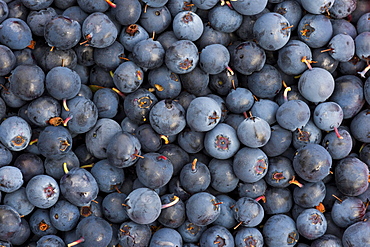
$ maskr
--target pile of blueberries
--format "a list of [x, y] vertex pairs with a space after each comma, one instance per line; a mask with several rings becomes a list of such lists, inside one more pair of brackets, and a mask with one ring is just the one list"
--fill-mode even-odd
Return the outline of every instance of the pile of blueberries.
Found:
[[291, 247], [370, 247], [370, 176], [370, 0], [50, 0], [0, 0], [0, 246], [55, 247], [77, 246], [94, 247], [212, 247]]

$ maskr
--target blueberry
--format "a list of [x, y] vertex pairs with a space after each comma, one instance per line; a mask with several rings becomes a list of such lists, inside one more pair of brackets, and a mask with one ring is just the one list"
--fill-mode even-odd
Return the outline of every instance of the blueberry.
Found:
[[302, 75], [299, 80], [298, 85], [299, 92], [308, 100], [312, 102], [317, 103], [322, 102], [326, 100], [331, 96], [334, 91], [335, 82], [333, 77], [327, 70], [320, 68], [313, 68], [310, 70], [306, 70]]
[[24, 215], [25, 216], [31, 213], [35, 207], [28, 199], [27, 197], [26, 190], [23, 186], [17, 190], [11, 193], [7, 193], [4, 197], [4, 205], [8, 205], [14, 208], [20, 215]]
[[261, 148], [266, 154], [267, 156], [272, 157], [278, 156], [283, 154], [290, 146], [292, 142], [292, 135], [291, 131], [284, 129], [277, 124], [272, 126], [271, 127], [271, 133], [270, 138], [266, 144]]
[[[64, 4], [68, 5], [64, 8], [61, 8], [64, 10], [62, 14], [63, 15], [68, 17], [76, 21], [82, 26], [83, 22], [83, 20], [89, 15], [79, 6], [75, 6], [72, 4], [68, 3], [68, 1]], [[55, 6], [59, 5], [57, 4], [55, 4], [55, 1], [54, 1]]]
[[128, 25], [120, 34], [118, 38], [120, 42], [124, 47], [127, 51], [132, 51], [134, 46], [141, 40], [145, 40], [149, 38], [149, 34], [147, 32], [143, 27], [138, 24], [130, 24], [132, 25]]
[[198, 49], [192, 41], [188, 40], [179, 40], [171, 45], [166, 51], [165, 56], [165, 63], [170, 70], [175, 73], [180, 74], [184, 74], [189, 72], [193, 70], [196, 66], [199, 60]]
[[217, 226], [212, 226], [203, 232], [199, 242], [201, 247], [203, 247], [210, 246], [215, 244], [220, 245], [227, 247], [230, 247], [235, 246], [234, 239], [234, 238], [228, 229], [224, 228], [226, 227], [215, 225]]
[[59, 102], [54, 98], [49, 96], [42, 96], [32, 101], [31, 101], [27, 108], [27, 112], [26, 113], [28, 118], [31, 123], [41, 127], [45, 127], [50, 124], [50, 120], [57, 117], [60, 117], [61, 111], [61, 106]]
[[181, 246], [183, 245], [183, 241], [180, 234], [174, 229], [165, 227], [160, 229], [153, 234], [149, 244], [150, 247], [158, 247], [168, 245], [177, 246]]
[[40, 134], [38, 141], [38, 148], [41, 154], [46, 157], [53, 157], [57, 158], [62, 156], [64, 154], [69, 152], [72, 148], [72, 138], [70, 132], [62, 126], [47, 126]]
[[12, 162], [13, 158], [13, 156], [12, 152], [2, 144], [0, 142], [0, 167], [8, 165]]
[[[125, 53], [124, 47], [120, 42], [116, 41], [113, 44], [105, 48], [94, 48], [93, 51], [93, 57], [95, 64], [105, 69], [106, 70], [113, 70], [117, 68], [123, 61], [123, 57]], [[92, 48], [89, 46], [79, 46], [81, 47]]]
[[240, 141], [241, 142], [245, 145], [250, 148], [259, 148], [265, 145], [269, 140], [271, 135], [271, 131], [270, 126], [266, 121], [258, 117], [252, 117], [246, 118], [243, 122], [242, 121], [238, 127], [237, 131], [237, 135]]
[[307, 208], [318, 206], [324, 199], [326, 195], [326, 188], [325, 184], [321, 181], [313, 183], [304, 183], [302, 188], [297, 186], [294, 190], [293, 193], [294, 202], [298, 205], [302, 207]]
[[107, 118], [100, 118], [96, 123], [94, 127], [86, 133], [85, 137], [86, 145], [87, 150], [96, 158], [103, 159], [107, 158], [108, 146], [111, 142], [113, 137], [117, 135], [121, 132], [121, 126], [115, 121], [111, 119]]
[[1, 13], [0, 16], [0, 22], [4, 21], [7, 18], [9, 14], [9, 10], [8, 6], [5, 1], [2, 1], [0, 4]]
[[338, 246], [342, 246], [342, 240], [334, 235], [328, 234], [326, 234], [321, 237], [313, 241], [311, 246], [314, 247], [316, 247], [324, 245], [331, 245], [335, 247]]
[[52, 207], [58, 200], [60, 193], [59, 186], [55, 179], [47, 175], [36, 175], [27, 183], [26, 190], [27, 197], [30, 202], [37, 207], [44, 209]]
[[127, 196], [123, 193], [113, 192], [105, 196], [102, 202], [102, 204], [103, 214], [106, 219], [113, 223], [122, 223], [129, 219], [127, 215], [123, 209], [123, 205], [122, 205]]
[[265, 194], [267, 187], [267, 185], [264, 179], [261, 179], [256, 182], [250, 183], [239, 183], [238, 186], [238, 193], [239, 197], [246, 197], [257, 198]]
[[[165, 50], [166, 50], [175, 42], [179, 40], [179, 39], [175, 36], [174, 31], [170, 30], [166, 31], [165, 31], [159, 35], [157, 39], [162, 45]], [[170, 7], [168, 4], [167, 6], [170, 8]], [[169, 8], [170, 12], [172, 11]], [[186, 3], [184, 2], [183, 2], [184, 4]]]
[[209, 74], [203, 70], [198, 66], [197, 66], [189, 72], [184, 74], [185, 73], [179, 74], [183, 89], [196, 96], [203, 96], [208, 94], [209, 92], [207, 87], [209, 83]]
[[66, 67], [58, 66], [53, 68], [46, 74], [45, 81], [45, 85], [46, 89], [51, 96], [58, 100], [67, 99], [71, 99], [76, 96], [79, 91], [81, 87], [81, 80], [78, 74], [74, 71]]
[[209, 21], [211, 25], [215, 30], [227, 33], [231, 33], [237, 30], [240, 26], [242, 22], [242, 17], [243, 16], [233, 9], [232, 9], [227, 6], [225, 6], [217, 5], [210, 10], [208, 16]]
[[322, 137], [323, 134], [321, 130], [315, 125], [314, 121], [310, 120], [309, 120], [306, 125], [305, 125], [301, 128], [295, 130], [293, 134], [293, 138], [292, 143], [295, 148], [298, 149], [303, 146], [304, 146], [309, 143], [311, 143], [320, 144]]
[[220, 207], [218, 204], [218, 200], [211, 194], [207, 192], [201, 192], [193, 194], [187, 201], [186, 204], [186, 214], [189, 221], [194, 224], [200, 226], [205, 226], [210, 224], [215, 221], [220, 214]]
[[296, 221], [298, 233], [310, 240], [316, 239], [324, 235], [326, 231], [327, 227], [327, 224], [326, 219], [322, 213], [316, 209], [305, 209], [298, 217]]
[[307, 14], [302, 17], [299, 23], [297, 29], [299, 39], [306, 43], [309, 47], [313, 48], [317, 48], [325, 46], [329, 41], [332, 37], [333, 29], [330, 20], [321, 14]]
[[220, 44], [226, 46], [228, 46], [231, 40], [231, 38], [228, 33], [216, 30], [208, 23], [203, 24], [204, 28], [203, 27], [203, 32], [199, 39], [195, 41], [199, 49], [202, 49], [209, 45], [214, 44]]
[[223, 203], [221, 204], [220, 205], [220, 214], [217, 218], [213, 223], [213, 225], [217, 225], [222, 226], [228, 229], [230, 229], [236, 226], [237, 226], [238, 223], [235, 218], [234, 215], [233, 207], [234, 207], [236, 201], [229, 196], [228, 197], [226, 194], [216, 195], [217, 200], [221, 201]]
[[139, 1], [135, 0], [126, 1], [124, 0], [117, 0], [116, 2], [115, 0], [116, 7], [111, 10], [113, 15], [118, 22], [122, 25], [129, 25], [135, 23], [139, 20], [140, 16], [142, 13], [141, 3]]
[[124, 204], [124, 208], [129, 218], [136, 223], [141, 224], [149, 224], [155, 221], [159, 217], [161, 210], [161, 202], [160, 198], [158, 194], [152, 190], [148, 188], [139, 188], [134, 190], [126, 197]]
[[173, 166], [173, 175], [178, 175], [183, 166], [189, 162], [189, 154], [179, 146], [175, 144], [171, 143], [170, 144], [164, 145], [157, 151], [161, 154], [168, 158], [171, 162]]
[[266, 223], [264, 225], [263, 231], [264, 241], [267, 246], [279, 246], [283, 247], [284, 246], [288, 247], [297, 243], [299, 238], [299, 234], [296, 227], [295, 221], [290, 217], [286, 215], [282, 214], [274, 215], [267, 219]]
[[189, 163], [183, 166], [180, 172], [179, 177], [181, 185], [186, 191], [192, 194], [199, 192], [205, 191], [208, 187], [210, 185], [211, 179], [211, 175], [209, 170], [207, 166], [203, 163], [194, 159], [192, 163]]
[[278, 60], [277, 62], [280, 69], [285, 73], [291, 75], [297, 75], [303, 73], [307, 69], [307, 65], [303, 62], [305, 57], [306, 61], [312, 60], [312, 54], [311, 50], [307, 44], [302, 41], [298, 40], [290, 40], [285, 46], [278, 51]]
[[[356, 114], [360, 112], [365, 102], [364, 95], [364, 86], [360, 78], [353, 75], [343, 75], [335, 79], [335, 86], [334, 91], [328, 100], [338, 103], [341, 107], [343, 111], [343, 118], [346, 119], [353, 118]], [[365, 85], [366, 87], [366, 82]]]
[[311, 115], [310, 110], [308, 106], [304, 101], [300, 100], [289, 100], [281, 105], [277, 110], [276, 115], [276, 119], [278, 124], [285, 129], [292, 131], [296, 130], [297, 128], [301, 128], [307, 124], [309, 120]]
[[166, 6], [163, 6], [159, 7], [147, 7], [145, 11], [141, 14], [139, 21], [140, 25], [144, 27], [145, 30], [149, 33], [153, 33], [159, 34], [166, 30], [171, 24], [172, 18], [171, 14]]
[[[31, 231], [30, 226], [28, 222], [25, 218], [21, 218], [21, 224], [19, 230], [12, 236], [10, 240], [11, 244], [16, 245], [20, 245], [24, 244], [28, 240], [31, 235]], [[9, 247], [11, 247], [10, 243], [9, 242]]]
[[90, 216], [81, 220], [78, 224], [76, 228], [76, 234], [79, 238], [79, 242], [83, 242], [85, 246], [90, 246], [103, 247], [107, 246], [110, 242], [112, 238], [113, 233], [112, 228], [108, 222], [102, 218], [94, 216]]
[[155, 131], [151, 126], [150, 124], [143, 124], [136, 129], [134, 133], [133, 133], [141, 144], [141, 148], [143, 152], [156, 152], [161, 148], [163, 143], [162, 142], [161, 135], [156, 132]]
[[261, 179], [265, 176], [268, 169], [268, 158], [262, 150], [258, 148], [253, 148], [245, 147], [242, 148], [235, 154], [233, 162], [233, 169], [237, 177], [244, 182], [249, 183], [256, 182]]
[[260, 231], [256, 228], [250, 228], [244, 227], [242, 228], [237, 230], [237, 232], [235, 236], [235, 246], [238, 247], [246, 246], [251, 245], [256, 247], [260, 247], [264, 246], [264, 240], [262, 235]]
[[332, 6], [329, 10], [329, 12], [333, 17], [338, 19], [347, 17], [348, 16], [355, 10], [357, 6], [357, 2], [352, 0], [339, 0], [334, 2]]
[[107, 193], [110, 193], [118, 189], [123, 183], [125, 179], [125, 177], [124, 170], [114, 166], [110, 164], [108, 160], [104, 159], [105, 160], [101, 160], [94, 164], [93, 168], [91, 169], [91, 173], [94, 177], [98, 185], [100, 191]]
[[289, 189], [285, 188], [268, 187], [266, 190], [265, 197], [266, 202], [261, 203], [265, 213], [268, 214], [278, 214], [287, 213], [292, 209], [293, 203], [293, 196]]
[[268, 1], [266, 0], [260, 0], [256, 1], [250, 0], [244, 0], [246, 1], [237, 2], [239, 3], [235, 2], [231, 3], [231, 5], [236, 11], [245, 16], [249, 16], [258, 14], [262, 12], [265, 8], [267, 5]]
[[171, 100], [161, 100], [153, 106], [149, 114], [149, 120], [151, 125], [156, 132], [162, 135], [175, 135], [180, 133], [184, 129], [186, 124], [185, 115], [185, 110], [180, 104], [175, 101]]
[[64, 119], [70, 119], [67, 124], [67, 126], [70, 132], [78, 134], [79, 133], [85, 133], [89, 131], [96, 124], [98, 117], [98, 110], [96, 106], [93, 101], [82, 96], [77, 96], [67, 101], [67, 105], [70, 110], [62, 109], [61, 117]]
[[166, 194], [161, 196], [162, 208], [160, 216], [158, 218], [158, 222], [162, 224], [163, 226], [171, 228], [177, 228], [181, 226], [185, 221], [186, 217], [185, 212], [185, 204], [183, 201], [173, 194]]
[[134, 122], [135, 123], [140, 124], [144, 123], [148, 120], [149, 114], [149, 112], [151, 109], [158, 101], [155, 95], [147, 90], [148, 89], [141, 88], [125, 97], [124, 102], [124, 110], [128, 118]]
[[308, 2], [302, 1], [302, 7], [307, 11], [312, 14], [322, 14], [328, 11], [332, 8], [335, 1], [325, 0], [314, 0], [316, 1]]
[[64, 241], [59, 237], [55, 235], [46, 235], [42, 237], [37, 241], [37, 246], [44, 247], [52, 246], [57, 247], [64, 247], [65, 245]]
[[207, 10], [211, 9], [216, 5], [218, 1], [212, 0], [201, 1], [199, 0], [194, 0], [192, 1], [194, 5], [198, 8], [202, 10]]
[[180, 79], [178, 75], [172, 72], [164, 65], [160, 67], [159, 68], [150, 70], [148, 74], [148, 80], [151, 86], [155, 88], [156, 90], [155, 92], [157, 97], [163, 99], [173, 99], [179, 95], [181, 91], [182, 87], [182, 85]]
[[369, 139], [369, 136], [367, 135], [368, 131], [368, 126], [365, 124], [363, 123], [367, 122], [368, 117], [368, 110], [366, 109], [358, 113], [353, 119], [350, 125], [350, 129], [353, 136], [356, 140], [367, 143]]
[[57, 16], [48, 21], [44, 28], [44, 35], [45, 39], [49, 46], [64, 50], [72, 48], [80, 41], [81, 37], [81, 28], [80, 24], [76, 21], [65, 16]]
[[165, 51], [160, 42], [152, 39], [146, 39], [138, 42], [133, 48], [132, 52], [133, 60], [136, 64], [142, 68], [147, 69], [153, 69], [158, 68], [162, 65], [164, 61]]
[[30, 28], [25, 21], [19, 18], [11, 18], [9, 15], [10, 18], [5, 19], [1, 24], [0, 35], [0, 42], [4, 45], [5, 45], [11, 49], [15, 49], [20, 50], [25, 48], [31, 44], [32, 38], [32, 32]]
[[259, 17], [256, 21], [253, 27], [253, 33], [259, 45], [264, 49], [270, 51], [274, 51], [278, 50], [284, 46], [288, 42], [290, 38], [290, 25], [287, 19], [283, 16], [277, 13], [266, 13]]
[[0, 168], [0, 191], [2, 191], [8, 193], [14, 192], [18, 190], [22, 186], [24, 182], [22, 173], [20, 169], [12, 166], [4, 166]]
[[125, 117], [121, 122], [121, 124], [120, 124], [123, 131], [126, 132], [131, 133], [131, 134], [135, 132], [136, 129], [139, 125], [136, 123], [135, 123], [132, 121], [127, 117]]
[[234, 113], [241, 113], [249, 111], [252, 107], [255, 101], [252, 93], [249, 89], [241, 87], [239, 87], [235, 89], [231, 89], [227, 95], [225, 101], [225, 103], [228, 109], [229, 110]]
[[12, 151], [20, 151], [25, 149], [31, 140], [31, 127], [22, 117], [12, 116], [3, 121], [0, 125], [0, 140], [3, 145]]
[[355, 53], [355, 46], [353, 38], [350, 35], [346, 34], [336, 34], [330, 41], [328, 47], [329, 45], [329, 54], [335, 59], [340, 62], [347, 62], [352, 59]]
[[96, 12], [91, 14], [85, 19], [81, 28], [82, 35], [86, 40], [88, 44], [94, 47], [99, 48], [104, 48], [109, 46], [113, 44], [116, 39], [118, 35], [118, 31], [116, 27], [106, 14], [100, 12]]
[[191, 11], [183, 11], [178, 13], [177, 13], [172, 22], [172, 26], [174, 31], [175, 36], [179, 39], [186, 40], [194, 41], [200, 38], [203, 32], [203, 24], [201, 18], [195, 13]]
[[237, 222], [240, 222], [242, 226], [249, 227], [254, 227], [260, 224], [262, 221], [264, 217], [264, 212], [265, 214], [263, 207], [255, 200], [251, 198], [247, 197], [240, 197], [236, 202], [234, 208], [233, 206], [234, 216]]
[[192, 223], [187, 220], [178, 228], [177, 229], [178, 231], [182, 237], [184, 242], [190, 243], [194, 243], [198, 242], [202, 234], [207, 228], [206, 226], [199, 226]]
[[97, 183], [95, 179], [91, 173], [82, 168], [73, 168], [66, 174], [61, 178], [59, 186], [60, 186], [60, 190], [62, 194], [68, 201], [77, 206], [89, 206], [92, 200], [96, 199], [97, 195], [99, 191]]
[[362, 245], [364, 244], [369, 245], [370, 241], [368, 237], [369, 227], [369, 223], [365, 221], [361, 221], [354, 224], [350, 226], [344, 231], [342, 241], [344, 247], [349, 247], [355, 245]]
[[51, 224], [49, 213], [49, 210], [45, 209], [43, 209], [37, 208], [31, 215], [29, 219], [29, 223], [32, 233], [36, 235], [41, 237], [46, 235], [55, 234], [58, 232], [56, 228]]
[[131, 93], [135, 91], [139, 88], [142, 83], [144, 78], [144, 74], [141, 68], [133, 62], [131, 61], [127, 61], [118, 66], [114, 72], [113, 77], [113, 81], [115, 85], [121, 92], [126, 93]]
[[66, 200], [61, 199], [55, 204], [51, 207], [49, 212], [50, 214], [50, 220], [53, 226], [60, 231], [69, 231], [75, 228], [78, 223], [80, 217], [80, 213], [78, 207], [72, 204]]
[[199, 58], [199, 62], [200, 66], [203, 70], [209, 74], [218, 74], [222, 72], [229, 67], [228, 66], [230, 60], [230, 56], [229, 52], [226, 47], [220, 44], [212, 44], [205, 46], [202, 50]]
[[327, 131], [338, 129], [338, 128], [342, 122], [343, 118], [343, 111], [339, 104], [338, 104], [334, 102], [327, 101], [319, 104], [316, 107], [313, 114], [313, 119], [316, 126], [322, 130]]
[[[332, 22], [333, 30], [333, 36], [334, 36], [340, 33], [347, 34], [351, 36], [354, 40], [356, 38], [358, 30], [360, 32], [361, 28], [357, 27], [357, 28], [350, 22], [348, 22], [343, 19], [332, 19], [331, 22]], [[361, 23], [360, 19], [359, 20], [360, 22], [358, 23]]]
[[[369, 19], [368, 21], [369, 15], [369, 13], [365, 13], [358, 19], [355, 30], [357, 29], [358, 33], [367, 32], [365, 31], [370, 31], [369, 26], [368, 28]], [[354, 38], [356, 37], [351, 36]]]
[[333, 205], [331, 213], [332, 219], [337, 226], [344, 228], [346, 228], [355, 223], [363, 220], [364, 216], [366, 212], [366, 207], [362, 201], [362, 200], [356, 197], [345, 197], [342, 199], [338, 200], [337, 199]]
[[298, 1], [290, 0], [286, 0], [288, 1], [281, 1], [275, 5], [274, 10], [276, 12], [284, 16], [293, 27], [290, 29], [293, 31], [296, 29], [299, 22], [302, 17], [302, 8]]
[[20, 228], [21, 226], [21, 219], [19, 214], [13, 207], [6, 205], [0, 205], [0, 213], [2, 216], [0, 220], [1, 224], [0, 225], [0, 239], [4, 241], [10, 240]]
[[233, 87], [233, 84], [237, 89], [238, 87], [238, 78], [234, 75], [235, 76], [231, 75], [228, 71], [224, 71], [220, 73], [215, 75], [210, 75], [209, 81], [209, 85], [210, 89], [218, 95], [227, 95], [229, 92]]
[[16, 65], [16, 58], [13, 52], [9, 47], [2, 45], [0, 45], [0, 50], [1, 56], [0, 65], [1, 63], [0, 75], [2, 76], [6, 75], [11, 72], [11, 71]]
[[41, 96], [44, 92], [45, 85], [44, 87], [45, 74], [41, 68], [36, 65], [29, 65], [25, 64], [23, 65], [19, 65], [11, 72], [11, 76], [9, 80], [11, 84], [10, 85], [10, 90], [20, 98], [23, 100], [28, 101], [33, 100]]
[[252, 74], [248, 78], [248, 87], [255, 96], [261, 98], [272, 98], [276, 96], [280, 91], [282, 87], [282, 80], [280, 72], [274, 67], [270, 65], [265, 64], [261, 70]]
[[208, 153], [213, 157], [219, 159], [228, 159], [232, 157], [239, 149], [240, 143], [236, 133], [235, 129], [228, 125], [224, 123], [219, 123], [216, 127], [209, 131], [205, 135], [204, 142], [204, 146]]
[[138, 224], [132, 221], [125, 221], [127, 222], [123, 222], [120, 226], [120, 230], [118, 233], [119, 244], [123, 247], [134, 247], [147, 246], [149, 243], [151, 236], [151, 230], [148, 224]]
[[237, 46], [235, 48], [231, 54], [231, 60], [234, 67], [237, 71], [244, 75], [249, 75], [256, 71], [260, 71], [264, 65], [266, 60], [266, 55], [265, 50], [252, 41], [246, 41], [241, 43]]
[[367, 190], [368, 186], [368, 182], [366, 182], [364, 178], [368, 176], [368, 172], [367, 165], [357, 158], [353, 157], [348, 157], [341, 159], [338, 163], [335, 168], [335, 180], [337, 188], [345, 195], [350, 196], [357, 196], [363, 193]]
[[302, 178], [307, 181], [312, 182], [318, 182], [324, 178], [328, 175], [332, 165], [332, 158], [328, 152], [325, 148], [318, 144], [313, 144], [311, 143], [298, 149], [293, 161], [293, 166], [296, 173]]
[[188, 124], [193, 130], [202, 132], [211, 130], [219, 123], [220, 119], [221, 111], [220, 107], [215, 100], [208, 97], [198, 97], [191, 102], [187, 110], [186, 115], [186, 119]]
[[171, 178], [173, 173], [173, 167], [170, 160], [166, 157], [161, 155], [158, 153], [147, 153], [142, 156], [145, 158], [140, 159], [136, 164], [136, 172], [138, 176], [139, 181], [145, 186], [152, 189], [158, 189], [163, 186], [167, 184]]

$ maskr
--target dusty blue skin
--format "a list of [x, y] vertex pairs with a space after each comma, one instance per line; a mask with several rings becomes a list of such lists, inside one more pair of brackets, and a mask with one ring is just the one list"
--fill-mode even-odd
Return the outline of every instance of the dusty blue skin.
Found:
[[297, 28], [299, 39], [306, 43], [306, 44], [312, 48], [317, 48], [322, 47], [327, 44], [327, 43], [332, 37], [333, 29], [330, 20], [323, 15], [306, 14], [300, 21]]
[[89, 206], [92, 200], [96, 199], [99, 190], [98, 185], [95, 179], [90, 172], [82, 168], [73, 168], [66, 174], [61, 178], [60, 183], [60, 190], [63, 196], [69, 201], [75, 205], [80, 207], [85, 206]]
[[306, 209], [300, 213], [298, 217], [297, 218], [296, 223], [298, 232], [303, 236], [308, 239], [315, 239], [325, 234], [327, 227], [327, 223], [326, 219], [322, 213], [316, 209], [312, 208], [308, 209]]
[[290, 24], [287, 19], [283, 16], [277, 13], [266, 13], [257, 19], [253, 27], [253, 33], [258, 43], [263, 49], [271, 51], [275, 51], [281, 48], [289, 41], [291, 32], [290, 28]]
[[299, 238], [299, 234], [296, 227], [295, 222], [292, 218], [283, 214], [278, 214], [272, 216], [268, 219], [264, 225], [263, 232], [264, 240], [266, 245], [271, 246], [277, 245], [283, 247], [288, 247], [297, 242]]
[[20, 151], [26, 148], [29, 143], [31, 139], [31, 128], [29, 124], [22, 118], [17, 116], [13, 116], [6, 119], [1, 123], [0, 128], [0, 140], [2, 144], [6, 146], [9, 150], [14, 151]]

